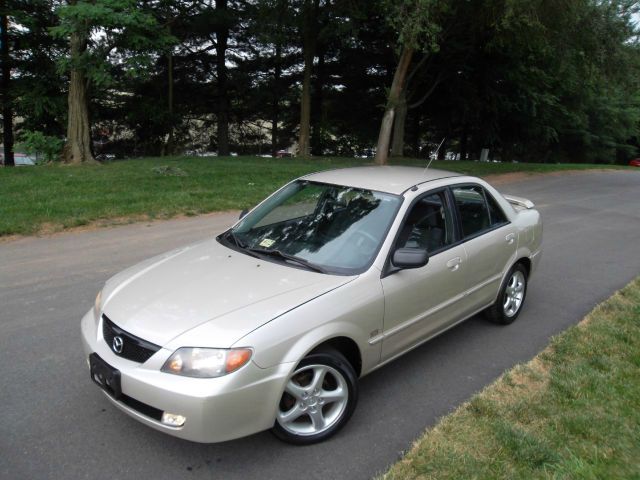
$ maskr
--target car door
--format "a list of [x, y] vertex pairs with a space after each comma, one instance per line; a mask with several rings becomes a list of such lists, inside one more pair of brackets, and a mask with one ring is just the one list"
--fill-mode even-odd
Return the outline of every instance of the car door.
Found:
[[446, 189], [442, 190], [429, 192], [415, 200], [405, 216], [403, 224], [399, 230], [392, 251], [398, 248], [426, 248], [430, 256], [427, 265], [420, 268], [392, 271], [381, 279], [385, 297], [385, 309], [382, 339], [382, 361], [387, 360], [405, 351], [445, 328], [465, 313], [460, 301], [465, 291], [466, 259], [465, 248], [458, 242], [452, 203]]
[[509, 222], [507, 217], [493, 197], [482, 186], [475, 184], [467, 184], [450, 187], [457, 209], [461, 232], [468, 260], [465, 275], [467, 282], [467, 297], [466, 301], [475, 311], [487, 306], [495, 300], [504, 272], [511, 266], [517, 247], [517, 231], [515, 226]]

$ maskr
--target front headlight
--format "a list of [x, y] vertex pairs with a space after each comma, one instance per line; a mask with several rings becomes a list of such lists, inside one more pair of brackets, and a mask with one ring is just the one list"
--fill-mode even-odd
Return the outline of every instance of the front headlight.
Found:
[[94, 314], [95, 318], [99, 318], [101, 314], [102, 304], [102, 290], [100, 290], [97, 295], [95, 300], [94, 307]]
[[178, 375], [200, 378], [210, 378], [223, 376], [237, 370], [249, 362], [252, 355], [252, 350], [247, 348], [229, 349], [195, 348], [191, 347], [183, 347], [175, 351], [164, 364], [161, 371]]

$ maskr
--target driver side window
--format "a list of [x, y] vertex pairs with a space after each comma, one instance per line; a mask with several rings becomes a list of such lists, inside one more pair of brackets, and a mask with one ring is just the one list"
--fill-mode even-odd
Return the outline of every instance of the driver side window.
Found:
[[400, 232], [396, 248], [413, 248], [426, 249], [430, 254], [443, 248], [453, 242], [453, 222], [450, 211], [447, 207], [446, 199], [444, 191], [428, 195], [417, 201], [412, 207]]

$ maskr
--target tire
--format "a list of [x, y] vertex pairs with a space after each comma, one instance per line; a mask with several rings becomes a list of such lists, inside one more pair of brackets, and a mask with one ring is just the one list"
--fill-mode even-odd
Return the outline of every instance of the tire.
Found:
[[354, 369], [345, 357], [336, 350], [332, 349], [310, 354], [303, 359], [288, 379], [278, 407], [274, 426], [272, 432], [277, 438], [288, 443], [299, 445], [307, 445], [323, 441], [335, 434], [346, 424], [356, 407], [358, 396], [357, 378]]
[[520, 313], [525, 300], [527, 288], [527, 272], [525, 268], [521, 263], [517, 263], [511, 269], [507, 275], [504, 283], [501, 288], [495, 303], [485, 311], [486, 317], [491, 321], [498, 324], [505, 325], [510, 324], [516, 320]]

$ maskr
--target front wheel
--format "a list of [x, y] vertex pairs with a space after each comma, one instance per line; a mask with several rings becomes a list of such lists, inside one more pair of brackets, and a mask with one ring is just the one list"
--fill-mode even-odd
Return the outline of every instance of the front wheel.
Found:
[[496, 303], [486, 310], [486, 315], [488, 319], [496, 323], [505, 325], [511, 323], [516, 320], [521, 310], [525, 299], [527, 287], [527, 272], [524, 266], [520, 262], [512, 267], [505, 280], [498, 295]]
[[358, 395], [356, 375], [353, 368], [343, 355], [333, 349], [322, 352], [312, 353], [303, 359], [289, 378], [278, 406], [275, 424], [272, 431], [280, 439], [289, 443], [304, 445], [320, 442], [330, 437], [346, 424], [355, 409]]

